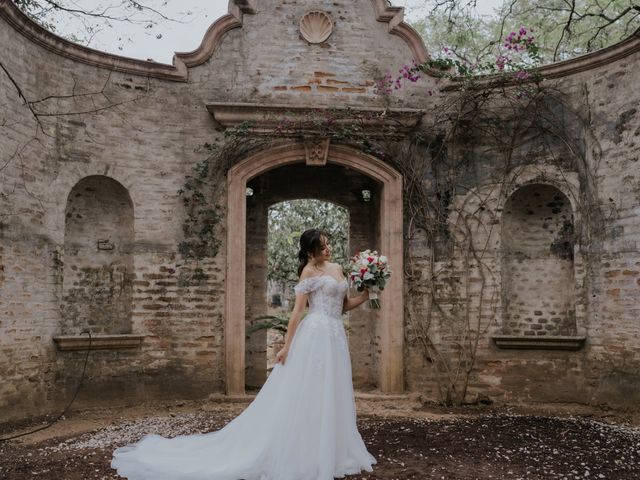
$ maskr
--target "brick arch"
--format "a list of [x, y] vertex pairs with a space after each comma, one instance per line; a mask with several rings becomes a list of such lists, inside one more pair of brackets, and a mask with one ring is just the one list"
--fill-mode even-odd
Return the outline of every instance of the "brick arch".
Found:
[[[379, 183], [381, 187], [380, 209], [378, 218], [380, 235], [379, 242], [380, 250], [388, 256], [395, 274], [385, 291], [375, 335], [380, 338], [380, 356], [378, 386], [383, 393], [401, 393], [404, 387], [403, 346], [404, 330], [403, 258], [402, 176], [388, 165], [376, 158], [345, 146], [330, 146], [327, 163], [351, 168]], [[246, 218], [246, 185], [249, 180], [272, 169], [298, 163], [305, 163], [305, 144], [296, 142], [263, 151], [246, 158], [228, 171], [227, 250], [227, 266], [225, 344], [226, 389], [228, 395], [240, 395], [244, 393], [245, 357], [245, 334]]]

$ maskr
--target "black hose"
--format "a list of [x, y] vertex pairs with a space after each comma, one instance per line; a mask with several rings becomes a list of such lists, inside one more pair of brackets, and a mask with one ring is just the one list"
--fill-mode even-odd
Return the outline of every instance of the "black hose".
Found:
[[80, 379], [73, 396], [61, 414], [56, 417], [56, 418], [46, 425], [27, 432], [22, 433], [7, 437], [0, 438], [0, 442], [2, 442], [18, 438], [25, 436], [47, 429], [64, 417], [74, 402], [79, 392], [84, 380], [90, 351], [91, 351], [92, 341], [92, 337], [91, 332], [88, 330], [81, 333], [88, 333], [89, 337], [89, 346], [88, 346]]

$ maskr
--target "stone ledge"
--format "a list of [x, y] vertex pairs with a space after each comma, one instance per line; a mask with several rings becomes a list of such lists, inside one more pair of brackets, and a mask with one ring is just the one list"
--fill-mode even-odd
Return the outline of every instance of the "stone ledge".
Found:
[[214, 403], [248, 403], [254, 400], [257, 394], [246, 393], [234, 395], [228, 395], [224, 393], [219, 392], [213, 393], [208, 396], [207, 400]]
[[492, 337], [496, 346], [501, 349], [515, 349], [528, 350], [532, 349], [551, 350], [570, 350], [575, 351], [581, 349], [586, 341], [586, 337], [582, 336], [530, 336], [508, 335], [498, 335]]
[[143, 335], [120, 334], [116, 335], [95, 335], [90, 339], [88, 335], [81, 335], [57, 336], [53, 338], [59, 351], [95, 350], [106, 349], [122, 349], [139, 347], [144, 339]]
[[282, 126], [285, 120], [295, 126], [295, 133], [299, 135], [306, 134], [312, 135], [326, 133], [326, 127], [308, 121], [309, 115], [336, 114], [335, 125], [342, 126], [359, 125], [367, 135], [374, 137], [383, 137], [396, 136], [400, 138], [414, 129], [425, 114], [425, 110], [408, 108], [376, 108], [368, 107], [350, 108], [342, 107], [334, 108], [322, 106], [315, 107], [274, 104], [234, 103], [212, 103], [205, 105], [220, 130], [237, 127], [243, 124], [247, 124], [249, 130], [255, 133], [272, 133]]

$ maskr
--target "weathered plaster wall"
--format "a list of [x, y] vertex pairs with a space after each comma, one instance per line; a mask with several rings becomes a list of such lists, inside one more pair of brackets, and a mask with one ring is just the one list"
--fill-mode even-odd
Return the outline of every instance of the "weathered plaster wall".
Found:
[[[405, 63], [410, 63], [413, 56], [407, 45], [400, 37], [389, 34], [389, 24], [377, 21], [371, 0], [342, 1], [322, 0], [296, 0], [284, 2], [280, 0], [260, 0], [256, 5], [256, 14], [243, 16], [244, 27], [228, 32], [205, 65], [190, 71], [190, 79], [204, 101], [219, 101], [253, 103], [267, 102], [272, 104], [327, 106], [380, 106], [380, 97], [374, 93], [374, 80], [390, 72], [395, 72]], [[303, 15], [311, 9], [325, 11], [331, 15], [335, 23], [333, 34], [322, 44], [311, 45], [299, 34], [299, 22]], [[394, 100], [394, 106], [415, 106], [418, 101], [428, 99], [427, 86], [434, 81], [429, 78], [427, 85], [411, 86]]]
[[[65, 232], [67, 200], [73, 189], [87, 176], [101, 175], [121, 184], [131, 198], [134, 230], [128, 254], [132, 262], [130, 319], [132, 333], [146, 335], [140, 350], [92, 351], [84, 390], [80, 397], [98, 401], [110, 398], [105, 392], [114, 392], [120, 401], [145, 398], [203, 395], [222, 388], [221, 366], [223, 333], [221, 328], [224, 299], [224, 255], [203, 265], [208, 277], [199, 285], [183, 286], [180, 281], [192, 266], [183, 266], [175, 251], [180, 240], [182, 211], [176, 194], [193, 164], [203, 157], [198, 148], [211, 137], [211, 121], [203, 105], [188, 94], [186, 84], [135, 77], [77, 63], [54, 54], [16, 34], [4, 21], [0, 21], [0, 35], [4, 48], [2, 62], [28, 98], [34, 101], [49, 96], [80, 95], [74, 99], [53, 99], [33, 105], [50, 113], [101, 110], [87, 114], [41, 117], [41, 130], [5, 74], [0, 79], [5, 123], [0, 148], [6, 166], [2, 172], [2, 239], [5, 276], [0, 292], [3, 352], [0, 362], [3, 373], [1, 409], [3, 419], [31, 412], [54, 410], [68, 400], [79, 379], [84, 353], [57, 352], [51, 337], [67, 332], [64, 285], [74, 282], [68, 275], [63, 283], [63, 270], [73, 268], [73, 255], [65, 259]], [[80, 314], [72, 327], [77, 334], [96, 320]]]
[[[482, 227], [475, 237], [479, 251], [486, 251], [482, 261], [497, 277], [487, 281], [484, 298], [500, 300], [485, 302], [482, 313], [484, 331], [480, 337], [476, 368], [471, 377], [469, 400], [478, 395], [508, 401], [597, 403], [637, 409], [640, 389], [638, 337], [639, 259], [637, 244], [640, 178], [637, 167], [640, 156], [640, 118], [637, 114], [640, 98], [633, 86], [639, 82], [637, 67], [640, 57], [637, 51], [624, 59], [546, 82], [560, 91], [574, 113], [564, 113], [564, 129], [575, 138], [583, 160], [571, 164], [570, 153], [561, 142], [542, 139], [525, 143], [511, 158], [512, 169], [505, 176], [503, 160], [487, 158], [482, 138], [467, 153], [473, 166], [460, 174], [460, 184], [476, 186], [469, 193], [462, 191], [454, 196], [452, 212], [465, 203], [469, 212], [481, 206], [474, 196], [488, 198]], [[491, 337], [506, 334], [543, 335], [546, 326], [534, 327], [556, 305], [570, 311], [572, 301], [575, 306], [575, 328], [568, 320], [560, 333], [587, 337], [584, 346], [577, 351], [522, 349], [498, 350]], [[434, 288], [445, 311], [454, 316], [470, 296], [472, 318], [478, 318], [479, 278], [472, 278], [469, 297], [460, 291], [464, 283], [464, 252], [453, 252], [450, 257], [436, 256], [434, 270], [443, 272]], [[434, 370], [417, 346], [406, 349], [407, 378], [410, 389], [423, 389], [437, 398]], [[430, 278], [431, 248], [418, 233], [408, 245], [425, 282]], [[455, 327], [438, 314], [434, 320], [439, 340], [455, 335]], [[573, 269], [565, 256], [554, 261], [541, 260], [558, 254], [559, 246], [573, 237]], [[562, 205], [552, 199], [540, 206], [535, 185], [561, 192]], [[514, 200], [525, 209], [521, 224], [514, 229]], [[515, 320], [514, 302], [517, 310], [533, 310], [532, 314]], [[514, 263], [514, 245], [526, 258]], [[550, 157], [540, 146], [543, 141], [552, 146]], [[564, 223], [572, 215], [574, 235]], [[496, 184], [496, 177], [506, 180], [502, 186]]]
[[584, 265], [589, 287], [586, 297], [582, 299], [586, 313], [586, 333], [589, 339], [584, 369], [590, 401], [601, 403], [623, 403], [633, 408], [640, 404], [640, 352], [638, 315], [640, 304], [640, 255], [639, 251], [640, 213], [640, 97], [638, 93], [640, 55], [636, 54], [624, 60], [590, 72], [584, 72], [571, 82], [567, 79], [565, 86], [576, 106], [580, 106], [592, 121], [593, 136], [587, 140], [588, 158], [595, 174], [598, 207], [602, 213], [601, 221], [591, 226], [596, 239], [587, 253], [590, 263]]
[[78, 334], [89, 327], [95, 333], [127, 334], [131, 332], [131, 322], [133, 259], [131, 253], [134, 232], [132, 204], [126, 189], [108, 177], [92, 176], [84, 179], [70, 192], [65, 213], [65, 237], [63, 253], [64, 262], [63, 281], [63, 297], [61, 306], [62, 322], [62, 334]]
[[[0, 420], [55, 410], [68, 399], [80, 375], [84, 352], [57, 352], [52, 337], [84, 329], [85, 313], [69, 324], [65, 302], [74, 261], [65, 238], [69, 195], [85, 178], [99, 175], [119, 183], [130, 199], [130, 248], [126, 248], [130, 331], [145, 336], [140, 349], [92, 351], [80, 402], [123, 401], [202, 396], [224, 390], [225, 232], [218, 257], [196, 265], [182, 260], [176, 250], [182, 236], [183, 209], [177, 193], [195, 164], [208, 156], [202, 145], [222, 136], [206, 108], [206, 103], [239, 102], [319, 106], [385, 106], [387, 101], [375, 95], [372, 80], [412, 59], [411, 49], [400, 37], [388, 34], [389, 23], [377, 21], [371, 1], [264, 0], [257, 3], [256, 14], [244, 14], [242, 27], [227, 31], [207, 62], [189, 69], [187, 82], [114, 71], [61, 56], [17, 33], [4, 19], [0, 19], [1, 61], [38, 112], [52, 113], [36, 122], [6, 74], [0, 74], [1, 223], [0, 228]], [[499, 276], [488, 285], [497, 300], [482, 307], [490, 327], [481, 339], [477, 368], [471, 383], [471, 392], [506, 401], [561, 401], [637, 405], [640, 382], [639, 312], [640, 264], [637, 242], [640, 238], [639, 107], [640, 54], [636, 52], [624, 59], [554, 80], [591, 125], [592, 134], [583, 134], [588, 170], [563, 171], [524, 151], [513, 165], [536, 167], [519, 173], [521, 183], [556, 185], [570, 201], [573, 193], [594, 203], [571, 207], [576, 233], [573, 272], [576, 333], [587, 336], [585, 347], [578, 351], [497, 350], [490, 337], [508, 328], [502, 294], [505, 275]], [[297, 24], [302, 13], [312, 8], [328, 10], [336, 21], [335, 34], [323, 45], [309, 45], [298, 37]], [[377, 364], [375, 335], [364, 322], [352, 349], [355, 379], [369, 387]], [[406, 345], [405, 368], [407, 389], [436, 397], [432, 369], [416, 346]], [[435, 259], [434, 266], [448, 273], [436, 288], [446, 309], [461, 301], [454, 282], [462, 269], [462, 255]], [[428, 93], [434, 82], [428, 78], [393, 95], [391, 106], [437, 109]], [[418, 235], [408, 239], [413, 272], [428, 283], [433, 248]], [[491, 189], [492, 158], [473, 157], [467, 176], [477, 189]], [[485, 237], [491, 247], [486, 260], [497, 273], [502, 271], [504, 261], [499, 223]], [[551, 261], [530, 270], [532, 290], [557, 272], [558, 266]], [[436, 318], [435, 340], [447, 339], [451, 326]], [[494, 198], [490, 206], [500, 219], [506, 198]], [[584, 209], [603, 212], [597, 219], [584, 215]], [[226, 184], [220, 184], [218, 194], [224, 204]], [[464, 193], [457, 193], [454, 203], [468, 200]], [[563, 295], [571, 295], [571, 286], [563, 282]], [[561, 267], [565, 280], [572, 281], [568, 268]], [[568, 177], [571, 191], [561, 189]]]
[[[196, 265], [183, 262], [176, 250], [182, 236], [183, 209], [177, 194], [194, 165], [208, 155], [201, 145], [221, 137], [205, 106], [209, 102], [266, 102], [313, 105], [371, 105], [374, 101], [372, 72], [397, 68], [397, 57], [411, 58], [411, 51], [401, 38], [387, 34], [389, 23], [377, 22], [371, 1], [311, 3], [303, 0], [280, 4], [276, 1], [260, 2], [255, 15], [244, 14], [244, 26], [227, 32], [208, 62], [190, 69], [187, 83], [103, 69], [55, 53], [16, 32], [11, 24], [0, 19], [0, 42], [3, 46], [2, 62], [36, 111], [49, 113], [37, 122], [6, 75], [0, 75], [2, 110], [0, 153], [7, 164], [2, 170], [2, 251], [3, 279], [0, 287], [2, 347], [0, 370], [4, 372], [0, 393], [1, 419], [55, 409], [65, 402], [79, 379], [84, 352], [57, 352], [52, 339], [56, 335], [81, 332], [97, 320], [88, 313], [70, 312], [68, 286], [81, 281], [69, 277], [75, 263], [72, 255], [65, 259], [65, 224], [69, 195], [85, 178], [99, 175], [120, 183], [131, 200], [133, 239], [127, 254], [133, 270], [129, 273], [131, 306], [119, 310], [123, 316], [130, 310], [130, 332], [145, 335], [141, 349], [92, 352], [80, 402], [202, 396], [224, 388], [224, 364], [225, 240], [216, 259]], [[338, 22], [335, 33], [326, 44], [310, 46], [297, 34], [298, 16], [310, 7], [327, 9]], [[205, 278], [192, 285], [193, 269], [202, 268]], [[225, 185], [220, 185], [220, 202], [225, 203]]]

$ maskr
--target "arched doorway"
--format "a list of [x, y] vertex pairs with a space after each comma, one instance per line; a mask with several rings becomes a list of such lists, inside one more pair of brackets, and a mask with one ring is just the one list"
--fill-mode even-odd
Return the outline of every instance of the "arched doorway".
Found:
[[[328, 233], [332, 250], [332, 261], [345, 265], [351, 255], [350, 240], [369, 245], [374, 243], [362, 238], [362, 222], [356, 225], [356, 231], [350, 228], [350, 217], [364, 218], [373, 207], [372, 202], [358, 201], [354, 194], [364, 187], [358, 182], [349, 183], [350, 189], [335, 187], [332, 192], [351, 204], [351, 209], [331, 201], [311, 197], [314, 191], [322, 189], [321, 177], [335, 173], [334, 168], [346, 170], [342, 167], [322, 169], [309, 169], [302, 164], [273, 169], [249, 181], [247, 200], [247, 260], [245, 385], [248, 390], [261, 388], [275, 363], [275, 355], [282, 346], [285, 334], [277, 328], [289, 320], [295, 301], [294, 287], [298, 282], [298, 240], [301, 232], [309, 228], [319, 228]], [[343, 315], [350, 347], [354, 375], [353, 384], [361, 389], [367, 389], [371, 383], [371, 372], [374, 361], [372, 349], [371, 319], [362, 308]], [[353, 180], [353, 174], [342, 171], [339, 180]], [[301, 191], [299, 184], [308, 183], [311, 175], [315, 183]], [[264, 221], [265, 209], [267, 216], [266, 231]], [[276, 327], [267, 329], [268, 324]]]
[[[402, 178], [400, 174], [379, 159], [345, 146], [330, 146], [326, 166], [305, 166], [309, 169], [340, 167], [354, 171], [368, 178], [378, 186], [379, 200], [376, 218], [369, 219], [376, 227], [376, 242], [373, 246], [388, 256], [395, 274], [385, 291], [381, 309], [375, 321], [376, 348], [379, 360], [377, 367], [377, 388], [384, 393], [399, 393], [403, 391], [403, 321], [404, 303], [403, 299], [402, 208]], [[242, 161], [231, 169], [228, 174], [227, 286], [225, 344], [226, 350], [226, 389], [228, 395], [242, 395], [245, 389], [245, 332], [247, 265], [246, 259], [247, 239], [247, 203], [246, 190], [249, 182], [260, 175], [275, 169], [298, 164], [304, 166], [306, 155], [304, 143], [292, 143], [258, 153]]]

